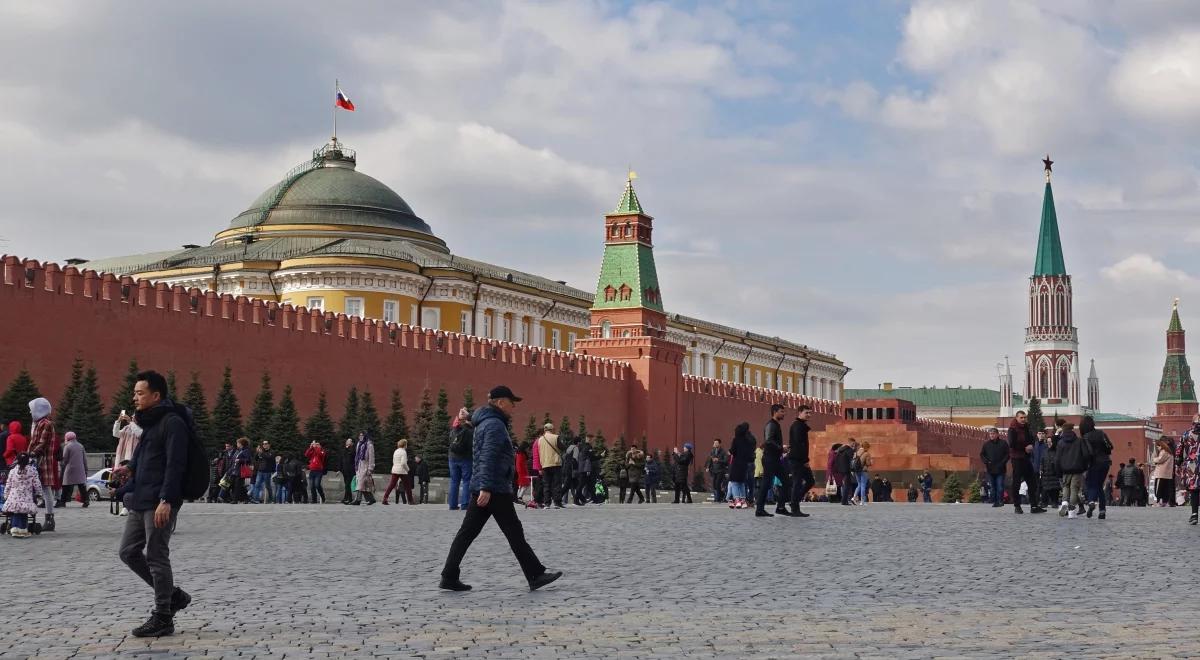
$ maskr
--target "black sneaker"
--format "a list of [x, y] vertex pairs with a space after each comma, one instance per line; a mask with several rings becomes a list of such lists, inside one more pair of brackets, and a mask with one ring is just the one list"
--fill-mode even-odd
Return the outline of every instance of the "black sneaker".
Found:
[[1017, 505], [1014, 510], [1015, 515], [1016, 514], [1023, 514], [1024, 512], [1022, 509], [1020, 505]]
[[170, 635], [174, 633], [173, 619], [169, 616], [162, 615], [156, 612], [152, 614], [146, 622], [132, 631], [132, 635], [136, 637], [158, 637]]
[[794, 508], [791, 514], [792, 517], [810, 517], [810, 514], [803, 513], [799, 508]]
[[1189, 519], [1189, 524], [1193, 525], [1197, 525], [1198, 523], [1198, 518], [1197, 514], [1191, 514], [1190, 518]]
[[171, 604], [171, 610], [172, 616], [176, 613], [187, 608], [190, 604], [192, 600], [191, 596], [180, 588], [176, 587], [172, 595]]
[[454, 591], [470, 591], [472, 587], [458, 580], [448, 580], [444, 578], [439, 583], [439, 589]]
[[1035, 514], [1048, 512], [1045, 508], [1038, 506], [1040, 507], [1035, 507], [1031, 508], [1030, 513]]
[[769, 513], [764, 510], [757, 510], [755, 513], [756, 517], [774, 517], [774, 514]]
[[529, 588], [531, 592], [550, 584], [560, 578], [564, 574], [560, 571], [547, 571], [542, 574], [529, 581]]
[[1096, 502], [1090, 502], [1087, 507], [1086, 513], [1086, 517], [1090, 519], [1093, 515], [1094, 511], [1096, 507]]
[[1101, 510], [1098, 515], [1098, 520], [1102, 520], [1106, 519], [1106, 514], [1105, 510]]

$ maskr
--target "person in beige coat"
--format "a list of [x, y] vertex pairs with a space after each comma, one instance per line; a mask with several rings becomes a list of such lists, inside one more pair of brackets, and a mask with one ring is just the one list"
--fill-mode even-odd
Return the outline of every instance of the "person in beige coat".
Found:
[[562, 448], [559, 440], [559, 436], [553, 433], [553, 424], [547, 423], [544, 427], [544, 432], [537, 440], [537, 446], [541, 475], [542, 496], [540, 500], [547, 509], [552, 506], [562, 509], [560, 476], [562, 461]]
[[1174, 469], [1175, 465], [1174, 456], [1168, 440], [1161, 437], [1156, 443], [1156, 450], [1153, 457], [1153, 468], [1152, 477], [1155, 481], [1155, 494], [1158, 507], [1176, 506], [1176, 498], [1174, 476]]

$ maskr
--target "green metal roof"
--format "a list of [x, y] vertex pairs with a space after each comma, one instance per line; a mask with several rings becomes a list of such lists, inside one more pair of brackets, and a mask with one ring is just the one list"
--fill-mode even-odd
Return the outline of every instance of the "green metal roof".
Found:
[[1142, 422], [1146, 421], [1145, 419], [1120, 413], [1092, 413], [1093, 420], [1098, 423], [1113, 422]]
[[644, 214], [644, 212], [632, 184], [632, 179], [629, 179], [617, 208], [609, 215]]
[[[845, 389], [845, 399], [901, 399], [909, 401], [919, 407], [942, 408], [956, 407], [967, 408], [999, 408], [1001, 404], [1000, 391], [982, 388], [962, 388], [958, 387], [928, 388], [897, 387], [890, 390], [876, 389]], [[1012, 402], [1014, 406], [1022, 405], [1024, 401], [1022, 397], [1014, 394]]]
[[[640, 243], [606, 245], [603, 256], [601, 269], [592, 306], [599, 309], [637, 308], [642, 307], [664, 312], [660, 297], [649, 298], [645, 295], [647, 290], [660, 291], [653, 254], [651, 247]], [[627, 286], [629, 290], [629, 298], [623, 300], [618, 291]], [[606, 292], [610, 287], [619, 294], [609, 301]]]
[[1051, 185], [1047, 180], [1045, 187], [1044, 197], [1036, 258], [1033, 276], [1054, 275], [1067, 275], [1066, 271]]
[[1190, 369], [1185, 355], [1168, 355], [1164, 365], [1157, 399], [1159, 403], [1197, 402], [1195, 384], [1190, 373]]
[[1176, 301], [1176, 303], [1173, 307], [1172, 315], [1169, 323], [1168, 332], [1183, 332], [1183, 330], [1179, 316]]

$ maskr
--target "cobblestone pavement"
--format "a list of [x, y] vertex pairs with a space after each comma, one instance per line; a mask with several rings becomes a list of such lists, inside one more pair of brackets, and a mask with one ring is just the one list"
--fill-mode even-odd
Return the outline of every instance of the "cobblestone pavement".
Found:
[[713, 504], [606, 506], [522, 513], [528, 535], [546, 565], [567, 572], [562, 581], [530, 594], [498, 529], [490, 523], [463, 562], [463, 579], [476, 588], [465, 594], [436, 589], [441, 562], [462, 514], [436, 506], [185, 505], [172, 546], [177, 581], [194, 595], [193, 605], [177, 617], [175, 637], [140, 640], [126, 634], [148, 614], [152, 593], [118, 562], [116, 548], [122, 521], [100, 507], [68, 509], [59, 519], [60, 531], [25, 540], [1, 538], [0, 657], [287, 657], [517, 658], [1072, 657], [1183, 657], [1200, 655], [1193, 556], [1200, 529], [1186, 525], [1185, 509], [1113, 509], [1107, 521], [1013, 514], [981, 505], [812, 505], [812, 519], [764, 519]]

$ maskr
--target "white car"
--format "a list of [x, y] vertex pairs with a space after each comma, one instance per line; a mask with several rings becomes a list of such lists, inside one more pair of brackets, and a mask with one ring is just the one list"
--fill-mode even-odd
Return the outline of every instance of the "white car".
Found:
[[107, 485], [112, 471], [112, 468], [105, 468], [89, 476], [86, 481], [86, 491], [90, 501], [95, 502], [112, 499], [112, 492]]

